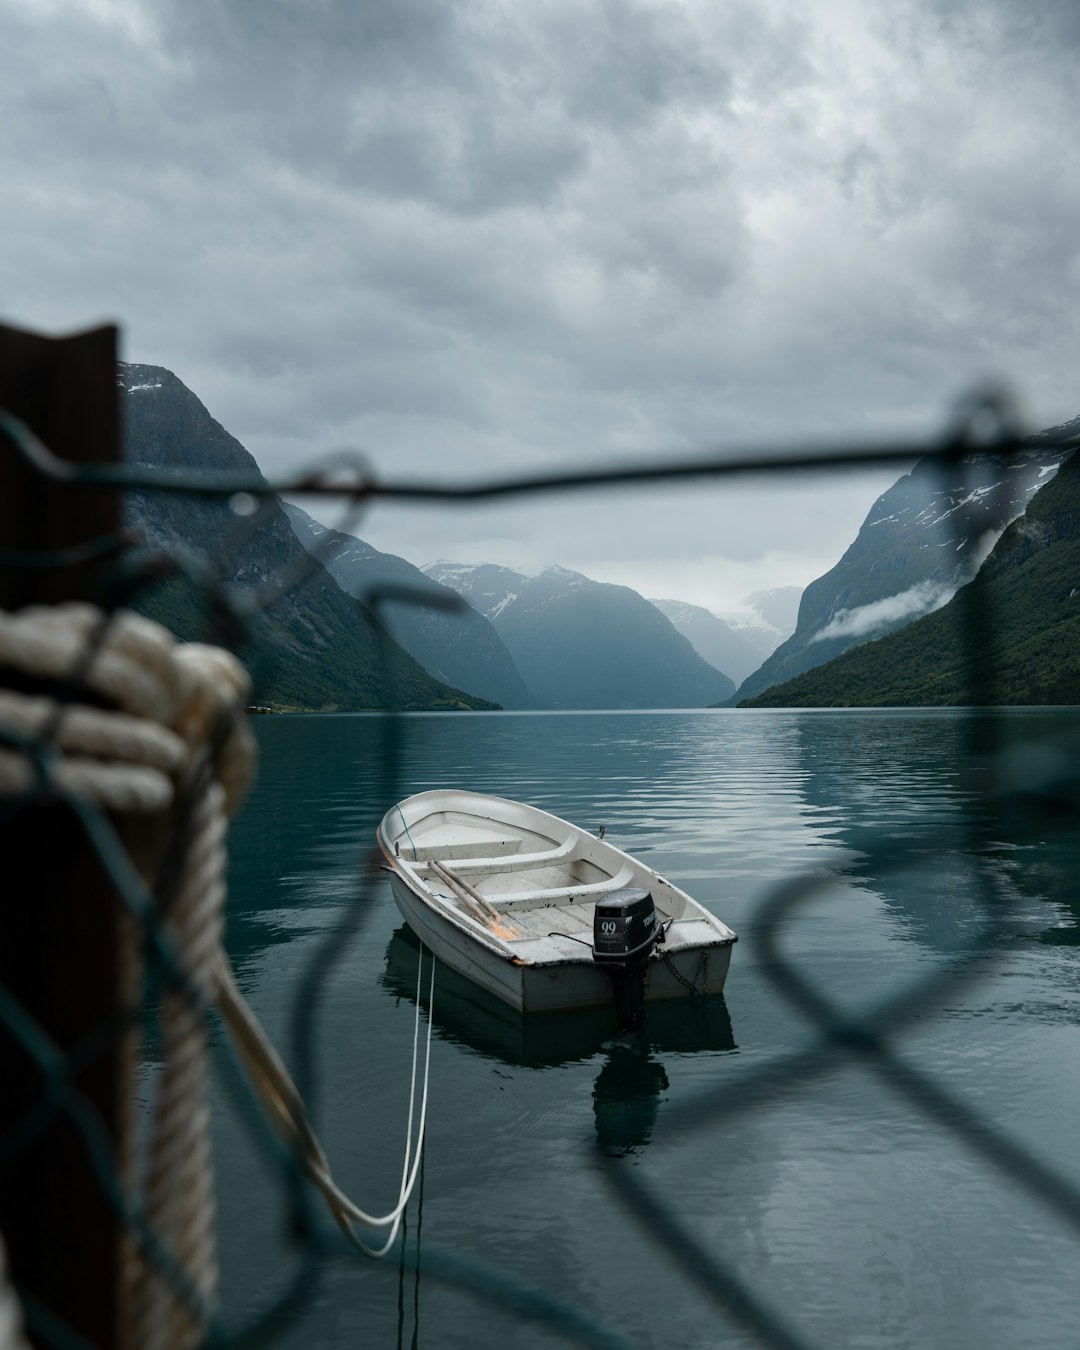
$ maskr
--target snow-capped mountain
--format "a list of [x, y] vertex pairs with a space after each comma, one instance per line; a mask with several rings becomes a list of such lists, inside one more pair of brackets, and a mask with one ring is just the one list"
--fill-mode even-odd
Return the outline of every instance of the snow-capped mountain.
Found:
[[[438, 680], [507, 708], [533, 708], [538, 702], [524, 683], [507, 648], [489, 621], [470, 606], [455, 611], [390, 599], [380, 604], [380, 613], [392, 637]], [[298, 506], [282, 503], [298, 540], [319, 559], [346, 593], [369, 605], [373, 590], [388, 585], [405, 587], [419, 594], [458, 598], [456, 592], [430, 577], [404, 558], [378, 551], [365, 541], [320, 524]]]
[[1054, 428], [1028, 439], [1023, 450], [1004, 460], [974, 453], [952, 463], [924, 459], [875, 501], [855, 540], [836, 566], [805, 589], [795, 631], [738, 690], [739, 701], [833, 659], [848, 648], [893, 631], [945, 605], [962, 585], [973, 578], [1005, 528], [1023, 513], [1033, 494], [1051, 478], [1069, 451], [1039, 446], [1040, 440], [1068, 432], [1066, 428]]
[[457, 592], [478, 612], [493, 623], [508, 605], [514, 601], [528, 577], [523, 573], [511, 568], [494, 564], [460, 564], [447, 561], [437, 561], [422, 568], [423, 573], [433, 580]]
[[[685, 602], [669, 599], [650, 599], [651, 603], [664, 614], [678, 631], [689, 640], [695, 649], [710, 665], [726, 674], [736, 683], [740, 683], [759, 666], [767, 653], [749, 639], [743, 632], [708, 609]], [[783, 639], [778, 632], [774, 646]]]
[[465, 565], [440, 561], [423, 569], [427, 575], [456, 590], [492, 622], [528, 684], [542, 702], [553, 707], [584, 708], [701, 707], [722, 700], [735, 688], [732, 681], [705, 661], [657, 608], [630, 588], [597, 582], [562, 567], [550, 567], [536, 577], [493, 564]]

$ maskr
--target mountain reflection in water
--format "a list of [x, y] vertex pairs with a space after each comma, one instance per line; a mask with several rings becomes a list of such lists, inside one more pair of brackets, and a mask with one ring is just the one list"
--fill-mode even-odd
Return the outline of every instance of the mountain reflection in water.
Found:
[[641, 1046], [621, 1046], [611, 1051], [598, 1075], [592, 1092], [598, 1145], [603, 1152], [619, 1156], [631, 1153], [648, 1143], [658, 1116], [661, 1095], [670, 1085], [663, 1064], [655, 1059]]

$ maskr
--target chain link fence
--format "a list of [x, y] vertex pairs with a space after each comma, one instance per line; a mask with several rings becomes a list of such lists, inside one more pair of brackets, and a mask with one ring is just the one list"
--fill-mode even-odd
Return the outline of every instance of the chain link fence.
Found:
[[[29, 765], [23, 785], [0, 800], [0, 827], [5, 865], [5, 958], [0, 964], [0, 1057], [7, 1104], [0, 1116], [0, 1164], [9, 1265], [27, 1333], [34, 1343], [66, 1350], [120, 1342], [116, 1306], [88, 1308], [88, 1253], [113, 1232], [166, 1282], [188, 1315], [177, 1328], [126, 1332], [127, 1345], [272, 1345], [282, 1327], [307, 1309], [324, 1263], [342, 1254], [343, 1240], [320, 1212], [300, 1150], [282, 1143], [233, 1059], [227, 1058], [252, 1135], [274, 1160], [300, 1259], [287, 1286], [255, 1322], [226, 1336], [215, 1310], [213, 1288], [192, 1280], [181, 1257], [153, 1228], [132, 1162], [119, 1153], [139, 1046], [166, 1038], [162, 1009], [173, 998], [209, 1027], [218, 1015], [175, 948], [164, 919], [207, 776], [191, 779], [171, 816], [172, 843], [150, 841], [160, 856], [152, 869], [131, 866], [149, 847], [112, 811], [57, 775], [68, 707], [85, 701], [120, 610], [179, 568], [203, 595], [217, 637], [229, 632], [247, 659], [259, 659], [257, 612], [304, 578], [296, 571], [257, 593], [239, 595], [230, 578], [182, 559], [137, 554], [124, 530], [114, 527], [72, 544], [0, 549], [0, 570], [39, 577], [68, 568], [92, 578], [105, 609], [65, 666], [34, 682], [4, 661], [5, 686], [48, 694], [54, 709], [31, 735], [0, 716], [0, 747]], [[778, 1097], [854, 1063], [1027, 1192], [1080, 1235], [1080, 1189], [1023, 1148], [899, 1051], [900, 1034], [970, 982], [986, 978], [1012, 917], [1011, 900], [991, 867], [973, 871], [984, 923], [979, 943], [917, 983], [852, 1016], [810, 983], [783, 950], [782, 937], [794, 914], [824, 884], [819, 877], [792, 878], [771, 890], [759, 914], [764, 971], [809, 1029], [807, 1042], [671, 1109], [669, 1125], [684, 1135], [705, 1134], [730, 1115], [767, 1112]], [[57, 490], [74, 506], [132, 491], [272, 502], [279, 494], [335, 497], [350, 512], [376, 501], [433, 501], [448, 512], [461, 502], [589, 492], [674, 481], [774, 480], [931, 458], [952, 481], [978, 459], [1008, 457], [1023, 448], [1022, 431], [1002, 397], [967, 399], [939, 444], [804, 447], [772, 453], [701, 455], [687, 461], [447, 484], [381, 482], [364, 462], [340, 460], [286, 482], [65, 458], [10, 412], [0, 419], [0, 459], [20, 466], [21, 481]], [[803, 1331], [694, 1234], [665, 1195], [633, 1168], [612, 1166], [602, 1173], [618, 1205], [659, 1244], [706, 1298], [765, 1347], [810, 1347]], [[969, 719], [968, 761], [981, 797], [967, 824], [963, 850], [978, 859], [1008, 820], [1055, 831], [1073, 826], [1080, 793], [1080, 766], [1066, 755], [1021, 776], [1000, 757], [996, 720], [986, 714]], [[615, 1347], [626, 1341], [550, 1291], [528, 1286], [496, 1265], [428, 1246], [423, 1255], [423, 1278], [452, 1284], [580, 1345]], [[379, 859], [372, 854], [357, 869], [357, 902], [318, 945], [296, 998], [297, 1088], [313, 1093], [320, 999], [328, 974], [368, 919]], [[991, 650], [982, 639], [995, 622], [978, 587], [959, 593], [972, 707], [994, 683]], [[380, 807], [400, 797], [401, 723], [395, 712], [392, 644], [384, 638]], [[22, 907], [45, 886], [106, 893], [110, 922], [103, 937], [79, 923], [65, 935], [63, 896], [31, 916]], [[125, 923], [136, 923], [143, 970], [134, 985], [115, 965]], [[881, 837], [869, 846], [870, 865], [882, 876], [908, 861], [903, 843]], [[56, 855], [80, 859], [48, 879], [28, 878], [23, 860]], [[430, 604], [431, 595], [384, 587], [365, 598], [374, 616], [388, 601]], [[19, 1345], [18, 1318], [0, 1291], [0, 1345]], [[258, 509], [237, 524], [237, 549], [259, 525]], [[956, 850], [953, 829], [920, 848]], [[215, 764], [229, 729], [216, 729], [207, 761]], [[419, 1254], [403, 1243], [400, 1268], [415, 1272]], [[20, 510], [35, 511], [34, 493], [26, 491]], [[90, 703], [109, 704], [100, 687]]]

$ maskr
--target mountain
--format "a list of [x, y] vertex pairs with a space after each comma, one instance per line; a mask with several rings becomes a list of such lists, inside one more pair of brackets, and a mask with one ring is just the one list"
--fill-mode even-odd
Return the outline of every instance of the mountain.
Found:
[[[526, 686], [505, 645], [489, 621], [469, 605], [456, 609], [388, 599], [380, 606], [380, 614], [392, 636], [432, 677], [507, 708], [536, 708], [537, 700]], [[405, 559], [379, 551], [355, 537], [321, 525], [299, 507], [285, 501], [282, 506], [297, 538], [323, 565], [346, 593], [364, 602], [368, 594], [380, 587], [403, 587], [423, 596], [460, 603], [459, 594], [429, 577]]]
[[426, 576], [456, 591], [475, 609], [494, 623], [509, 604], [516, 600], [528, 576], [511, 568], [494, 564], [460, 564], [439, 560], [422, 568]]
[[457, 591], [492, 622], [532, 689], [546, 705], [565, 708], [702, 707], [726, 697], [734, 687], [732, 681], [707, 663], [659, 610], [630, 588], [597, 582], [561, 567], [552, 567], [535, 577], [489, 563], [472, 566], [442, 562], [424, 568], [426, 574]]
[[737, 629], [707, 609], [684, 602], [667, 599], [650, 599], [651, 603], [662, 613], [708, 663], [737, 682], [741, 682], [759, 666], [765, 654]]
[[[469, 708], [489, 705], [432, 678], [394, 642], [387, 643], [385, 673], [378, 635], [369, 611], [352, 598], [301, 548], [276, 497], [248, 520], [234, 514], [226, 500], [173, 493], [140, 491], [127, 494], [125, 517], [151, 550], [184, 557], [224, 585], [233, 604], [252, 613], [256, 641], [238, 650], [253, 676], [255, 702], [309, 709], [365, 709], [395, 704], [410, 708]], [[213, 419], [195, 395], [172, 372], [160, 367], [120, 362], [118, 372], [126, 459], [135, 464], [262, 478], [251, 455]], [[216, 617], [199, 583], [177, 577], [139, 594], [135, 607], [164, 624], [183, 640], [227, 641], [230, 635]]]
[[942, 608], [892, 634], [849, 651], [833, 661], [763, 693], [746, 706], [855, 706], [968, 704], [1039, 704], [1080, 702], [1080, 456], [1073, 455], [1032, 499], [1024, 515], [1008, 526], [973, 581], [966, 585]]
[[1029, 439], [1023, 450], [1003, 460], [973, 454], [951, 463], [925, 459], [878, 498], [849, 549], [834, 568], [805, 588], [794, 633], [740, 686], [735, 702], [750, 698], [809, 669], [827, 663], [851, 647], [885, 635], [946, 604], [959, 587], [970, 581], [1007, 525], [1021, 515], [1035, 492], [1053, 475], [1066, 452], [1040, 443], [1061, 430], [1056, 428]]

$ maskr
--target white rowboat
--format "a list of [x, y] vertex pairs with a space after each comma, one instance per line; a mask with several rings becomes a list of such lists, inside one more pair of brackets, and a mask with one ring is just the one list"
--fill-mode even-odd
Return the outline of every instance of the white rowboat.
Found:
[[645, 1001], [721, 992], [737, 935], [701, 905], [632, 856], [567, 822], [526, 804], [492, 796], [456, 790], [438, 790], [413, 795], [392, 808], [378, 825], [377, 838], [388, 868], [395, 902], [412, 931], [439, 959], [521, 1012], [608, 1005], [613, 1001], [611, 978], [593, 956], [594, 909], [598, 902], [632, 887], [650, 892], [664, 937], [648, 957], [645, 972]]

